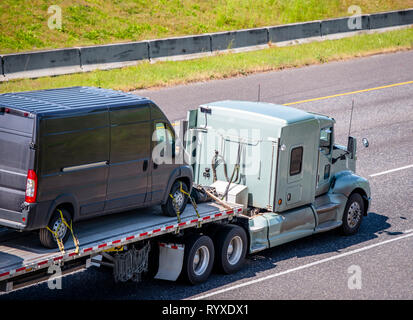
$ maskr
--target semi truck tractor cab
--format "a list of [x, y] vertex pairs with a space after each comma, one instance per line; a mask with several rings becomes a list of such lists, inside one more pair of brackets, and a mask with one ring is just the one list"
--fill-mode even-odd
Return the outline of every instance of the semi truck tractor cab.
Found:
[[349, 136], [347, 147], [335, 144], [334, 135], [335, 120], [327, 116], [316, 114], [285, 106], [258, 102], [234, 101], [220, 101], [203, 105], [196, 109], [189, 111], [185, 145], [193, 165], [195, 184], [211, 187], [216, 196], [228, 201], [244, 205], [244, 215], [249, 216], [250, 244], [250, 252], [257, 251], [315, 233], [329, 230], [340, 227], [344, 234], [355, 234], [359, 229], [363, 216], [367, 214], [370, 202], [370, 188], [367, 180], [356, 174], [356, 139]]

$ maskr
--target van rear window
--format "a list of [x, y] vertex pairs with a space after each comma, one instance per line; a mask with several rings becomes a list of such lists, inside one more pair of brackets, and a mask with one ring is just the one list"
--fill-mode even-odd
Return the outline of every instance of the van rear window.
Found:
[[2, 112], [0, 115], [0, 131], [10, 132], [12, 131], [18, 133], [24, 133], [26, 137], [27, 135], [32, 136], [34, 122], [34, 118], [26, 117], [19, 115], [8, 113]]
[[6, 113], [2, 113], [0, 116], [0, 168], [7, 170], [15, 171], [23, 173], [26, 172], [29, 167], [30, 155], [30, 144], [32, 140], [34, 122], [34, 118], [25, 117], [18, 115]]

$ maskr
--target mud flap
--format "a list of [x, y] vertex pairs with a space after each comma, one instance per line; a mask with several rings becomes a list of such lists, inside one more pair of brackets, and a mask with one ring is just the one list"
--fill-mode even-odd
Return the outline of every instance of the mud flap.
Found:
[[172, 281], [176, 281], [180, 274], [182, 270], [184, 255], [184, 245], [176, 244], [178, 245], [161, 243], [159, 245], [159, 267], [155, 279], [159, 279]]

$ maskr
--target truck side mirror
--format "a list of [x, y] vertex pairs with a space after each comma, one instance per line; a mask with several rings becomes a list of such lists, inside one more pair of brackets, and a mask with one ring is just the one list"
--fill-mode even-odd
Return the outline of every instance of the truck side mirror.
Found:
[[355, 154], [356, 148], [356, 139], [353, 137], [349, 136], [348, 139], [348, 143], [347, 150], [350, 155], [350, 159], [353, 159]]

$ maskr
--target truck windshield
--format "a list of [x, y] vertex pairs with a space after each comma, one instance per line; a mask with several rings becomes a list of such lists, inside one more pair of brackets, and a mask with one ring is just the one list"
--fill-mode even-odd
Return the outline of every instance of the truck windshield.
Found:
[[327, 155], [330, 154], [331, 150], [331, 140], [332, 128], [322, 128], [320, 134], [320, 151]]

